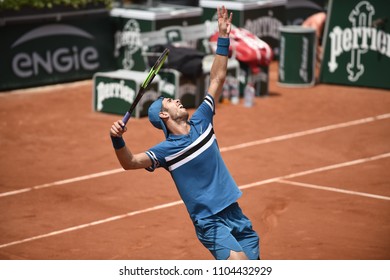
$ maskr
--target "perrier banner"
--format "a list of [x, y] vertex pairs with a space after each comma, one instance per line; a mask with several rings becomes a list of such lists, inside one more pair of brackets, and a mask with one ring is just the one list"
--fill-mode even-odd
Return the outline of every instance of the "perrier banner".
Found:
[[324, 54], [321, 68], [320, 81], [326, 83], [385, 88], [390, 88], [390, 1], [384, 0], [330, 0], [329, 4], [328, 15], [324, 36]]

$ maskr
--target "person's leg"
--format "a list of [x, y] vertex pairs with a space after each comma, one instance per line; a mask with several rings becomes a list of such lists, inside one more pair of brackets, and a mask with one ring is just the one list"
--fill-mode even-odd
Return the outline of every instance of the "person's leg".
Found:
[[203, 219], [199, 220], [194, 223], [196, 231], [197, 236], [200, 241], [211, 253], [215, 259], [220, 260], [243, 260], [248, 259], [243, 249], [235, 238], [231, 233], [231, 229], [220, 215], [220, 212], [219, 214]]
[[245, 230], [236, 235], [235, 236], [239, 244], [240, 244], [248, 258], [248, 259], [253, 260], [259, 260], [260, 258], [260, 254], [259, 241], [260, 239], [256, 232], [251, 228], [246, 228]]
[[253, 230], [251, 221], [243, 214], [238, 204], [231, 210], [229, 220], [232, 229], [232, 234], [243, 249], [244, 252], [248, 258], [252, 260], [256, 260], [260, 259], [260, 254], [259, 241], [260, 239], [257, 233]]
[[248, 259], [247, 255], [243, 252], [230, 251], [230, 255], [228, 259], [229, 260], [248, 260]]

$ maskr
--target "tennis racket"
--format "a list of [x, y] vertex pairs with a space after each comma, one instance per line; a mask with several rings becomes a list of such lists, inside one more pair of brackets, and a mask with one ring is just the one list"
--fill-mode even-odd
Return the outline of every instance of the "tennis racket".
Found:
[[134, 101], [130, 107], [130, 109], [126, 113], [122, 120], [125, 125], [126, 125], [131, 116], [133, 111], [137, 105], [154, 78], [157, 74], [167, 58], [169, 53], [169, 49], [166, 48], [157, 60], [154, 65], [150, 70], [146, 78], [142, 84], [140, 88]]

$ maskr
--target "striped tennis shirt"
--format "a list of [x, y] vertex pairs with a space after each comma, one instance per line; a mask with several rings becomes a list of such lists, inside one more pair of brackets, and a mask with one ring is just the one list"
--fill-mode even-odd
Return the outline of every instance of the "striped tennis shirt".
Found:
[[219, 212], [237, 200], [242, 194], [234, 180], [230, 174], [221, 156], [213, 128], [213, 117], [215, 113], [215, 106], [213, 97], [208, 94], [189, 120], [191, 128], [189, 134], [185, 135], [174, 135], [170, 134], [166, 140], [149, 149], [146, 153], [151, 159], [153, 163], [151, 167], [147, 168], [148, 171], [153, 171], [157, 168], [162, 167], [169, 171], [173, 179], [190, 216], [193, 221], [210, 216]]

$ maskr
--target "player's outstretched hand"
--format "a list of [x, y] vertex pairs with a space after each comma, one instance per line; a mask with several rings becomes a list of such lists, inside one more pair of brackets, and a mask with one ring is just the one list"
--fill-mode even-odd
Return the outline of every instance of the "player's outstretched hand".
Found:
[[127, 131], [127, 127], [125, 125], [122, 120], [117, 120], [119, 121], [114, 122], [111, 127], [110, 131], [110, 135], [114, 137], [122, 137], [123, 133], [125, 133]]
[[229, 14], [225, 6], [220, 7], [217, 7], [218, 18], [219, 36], [220, 37], [229, 37], [229, 36], [231, 29], [232, 15], [233, 17], [232, 11], [229, 16]]

